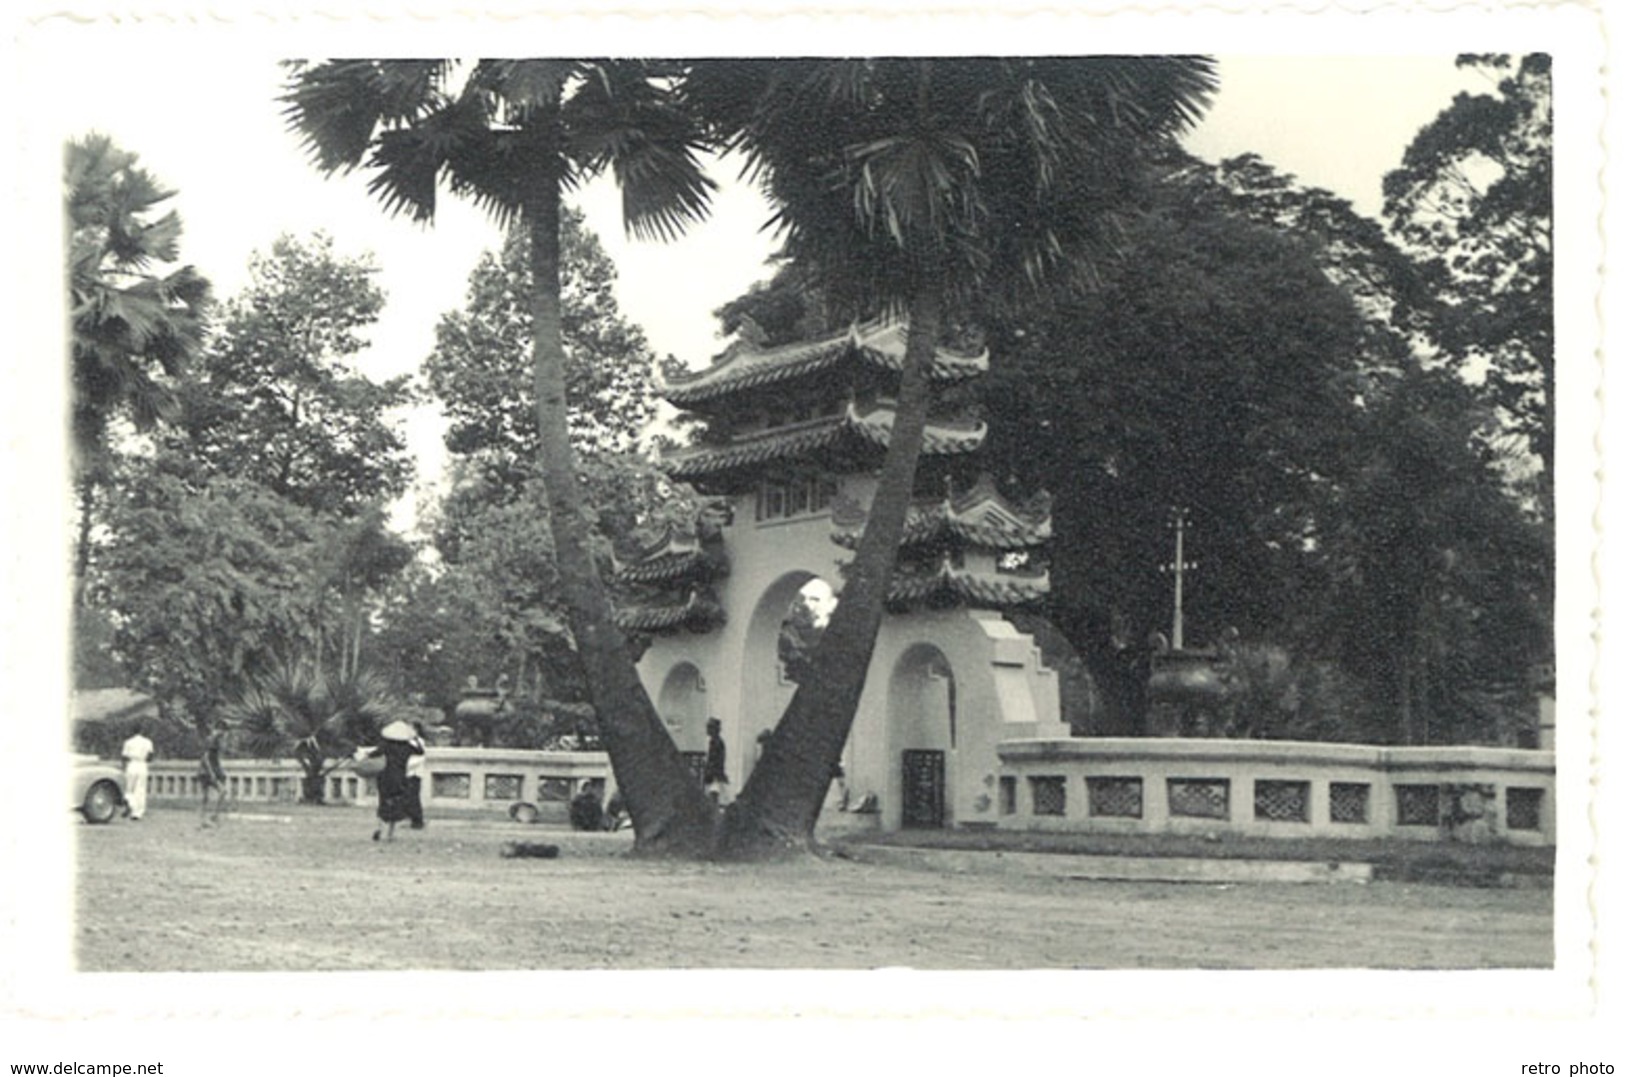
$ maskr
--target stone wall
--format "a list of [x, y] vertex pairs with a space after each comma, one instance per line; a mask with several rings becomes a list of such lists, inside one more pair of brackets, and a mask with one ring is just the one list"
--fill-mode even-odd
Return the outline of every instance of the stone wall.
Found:
[[1496, 841], [1526, 845], [1552, 845], [1556, 841], [1554, 758], [1552, 752], [1486, 747], [1388, 747], [1300, 742], [1117, 738], [1034, 739], [1010, 739], [998, 745], [1000, 796], [998, 826], [1007, 829], [1116, 833], [1233, 834], [1261, 837], [1393, 838], [1424, 841]]
[[[507, 816], [517, 803], [536, 806], [542, 819], [565, 820], [569, 800], [587, 780], [602, 779], [612, 785], [608, 757], [603, 753], [471, 748], [431, 748], [426, 759], [428, 773], [423, 794], [426, 813], [473, 813]], [[302, 771], [294, 760], [225, 759], [229, 794], [240, 804], [292, 804], [299, 800]], [[150, 801], [161, 803], [196, 802], [199, 796], [196, 761], [162, 760], [151, 764], [148, 781]], [[346, 762], [326, 776], [324, 791], [327, 804], [376, 805], [376, 790], [372, 779], [360, 776]]]

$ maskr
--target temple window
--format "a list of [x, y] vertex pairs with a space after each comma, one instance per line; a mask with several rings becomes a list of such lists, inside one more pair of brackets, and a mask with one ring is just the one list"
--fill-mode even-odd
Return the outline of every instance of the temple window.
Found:
[[758, 487], [757, 496], [756, 519], [760, 522], [816, 513], [827, 511], [837, 491], [835, 481], [827, 476], [797, 478], [792, 480], [764, 482]]
[[762, 484], [758, 491], [756, 519], [761, 521], [783, 518], [786, 514], [786, 486], [781, 483], [770, 482]]

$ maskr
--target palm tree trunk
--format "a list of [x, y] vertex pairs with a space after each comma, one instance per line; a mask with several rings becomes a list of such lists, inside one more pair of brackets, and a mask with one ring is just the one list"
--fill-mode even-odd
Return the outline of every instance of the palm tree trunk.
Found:
[[912, 497], [930, 398], [926, 369], [940, 333], [944, 292], [939, 281], [930, 279], [915, 290], [908, 305], [909, 327], [894, 422], [880, 478], [857, 549], [830, 621], [811, 657], [810, 666], [744, 789], [725, 813], [721, 854], [729, 859], [755, 859], [811, 849], [815, 825], [862, 696], [884, 611], [896, 554]]
[[641, 683], [625, 639], [614, 623], [612, 608], [589, 546], [589, 527], [569, 437], [559, 289], [559, 203], [557, 179], [542, 179], [537, 193], [525, 206], [523, 218], [528, 235], [533, 277], [534, 380], [538, 414], [539, 455], [557, 563], [571, 628], [597, 713], [599, 728], [636, 834], [635, 848], [642, 853], [685, 856], [709, 856], [715, 843], [715, 809], [689, 771]]

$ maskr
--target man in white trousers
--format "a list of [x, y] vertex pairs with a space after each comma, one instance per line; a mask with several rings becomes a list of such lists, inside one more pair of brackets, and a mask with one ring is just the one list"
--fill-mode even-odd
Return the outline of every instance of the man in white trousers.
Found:
[[143, 725], [137, 724], [132, 734], [123, 744], [121, 753], [123, 758], [124, 772], [125, 815], [132, 820], [140, 820], [146, 812], [148, 767], [154, 752], [153, 742], [146, 737]]

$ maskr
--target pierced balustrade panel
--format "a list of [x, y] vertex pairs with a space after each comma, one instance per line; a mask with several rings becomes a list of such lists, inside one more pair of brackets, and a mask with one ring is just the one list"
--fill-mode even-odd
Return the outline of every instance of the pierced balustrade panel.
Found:
[[437, 798], [460, 799], [471, 799], [471, 775], [467, 773], [434, 773], [431, 777], [432, 795]]
[[1438, 826], [1441, 820], [1441, 795], [1438, 785], [1395, 785], [1397, 825], [1426, 826]]
[[1369, 822], [1370, 783], [1332, 782], [1330, 786], [1329, 794], [1330, 804], [1330, 818], [1333, 823], [1364, 824]]
[[540, 803], [568, 803], [571, 797], [570, 779], [551, 777], [539, 777], [537, 783], [537, 798]]
[[1228, 819], [1230, 815], [1230, 784], [1228, 779], [1196, 778], [1169, 778], [1168, 783], [1169, 814], [1173, 816], [1218, 819]]
[[1273, 822], [1309, 822], [1310, 782], [1298, 780], [1255, 780], [1254, 785], [1254, 819]]
[[1539, 788], [1517, 787], [1507, 787], [1506, 792], [1506, 829], [1533, 831], [1540, 829], [1541, 809], [1544, 797], [1544, 790]]
[[1029, 779], [1034, 815], [1059, 816], [1066, 816], [1066, 780], [1064, 776], [1036, 776]]
[[1144, 807], [1143, 780], [1137, 777], [1090, 777], [1086, 780], [1090, 815], [1100, 817], [1142, 818]]
[[524, 780], [522, 775], [512, 774], [486, 774], [484, 781], [484, 800], [520, 800]]

